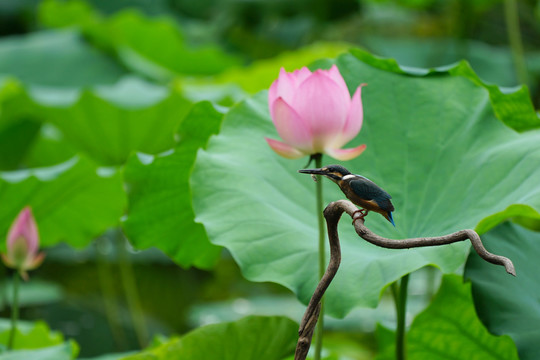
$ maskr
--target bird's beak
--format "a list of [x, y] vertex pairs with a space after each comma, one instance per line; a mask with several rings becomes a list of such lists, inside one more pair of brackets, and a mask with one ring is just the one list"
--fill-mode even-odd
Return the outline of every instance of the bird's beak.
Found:
[[319, 168], [320, 169], [304, 169], [298, 170], [299, 173], [310, 174], [321, 175], [325, 175], [328, 173]]

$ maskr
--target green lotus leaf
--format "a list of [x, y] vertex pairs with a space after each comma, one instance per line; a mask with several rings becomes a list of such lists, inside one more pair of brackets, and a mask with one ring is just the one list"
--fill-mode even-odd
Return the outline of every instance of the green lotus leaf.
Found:
[[31, 145], [38, 136], [41, 126], [41, 122], [34, 117], [37, 107], [27, 95], [23, 86], [18, 82], [12, 79], [4, 78], [0, 80], [0, 170], [10, 170], [17, 169], [25, 157]]
[[[106, 25], [106, 29], [99, 29], [107, 36], [111, 35], [121, 60], [130, 68], [158, 79], [184, 74], [197, 75], [210, 75], [219, 73], [231, 66], [240, 64], [239, 59], [226, 53], [217, 46], [212, 44], [208, 44], [197, 47], [190, 47], [184, 38], [178, 25], [170, 18], [149, 19], [134, 11], [126, 10], [109, 19]], [[166, 48], [161, 44], [167, 44]]]
[[[114, 83], [127, 72], [110, 58], [89, 45], [84, 41], [79, 33], [73, 30], [51, 30], [5, 38], [0, 41], [0, 76], [10, 75], [17, 78], [25, 83], [51, 87], [78, 87]], [[80, 71], [83, 66], [85, 71]]]
[[192, 265], [202, 268], [211, 268], [217, 260], [221, 248], [210, 243], [202, 225], [194, 222], [194, 215], [191, 204], [191, 194], [189, 186], [189, 178], [197, 151], [201, 147], [205, 146], [211, 134], [217, 133], [223, 117], [209, 102], [202, 102], [195, 105], [180, 126], [178, 133], [180, 140], [179, 144], [173, 151], [155, 156], [136, 154], [127, 162], [124, 173], [124, 178], [128, 188], [128, 196], [129, 204], [127, 218], [123, 224], [126, 234], [134, 246], [138, 248], [158, 247], [184, 268]]
[[120, 360], [124, 359], [128, 356], [132, 355], [137, 352], [135, 351], [128, 351], [130, 352], [115, 353], [105, 354], [100, 356], [88, 358], [78, 358], [78, 360]]
[[[64, 337], [61, 332], [51, 331], [51, 330], [46, 323], [42, 322], [29, 323], [24, 322], [18, 324], [13, 343], [13, 349], [37, 349], [62, 344], [64, 341]], [[0, 321], [0, 344], [7, 345], [11, 330], [11, 322], [7, 320]]]
[[[62, 241], [76, 247], [81, 247], [86, 245], [94, 238], [110, 227], [117, 225], [124, 209], [125, 199], [120, 174], [112, 169], [97, 168], [91, 161], [75, 157], [68, 161], [52, 167], [4, 172], [0, 172], [0, 234], [6, 234], [9, 227], [21, 209], [27, 205], [31, 206], [38, 225], [40, 236], [40, 242], [42, 246], [50, 246]], [[1, 241], [0, 247], [5, 249], [5, 242]]]
[[139, 151], [155, 154], [171, 148], [175, 144], [174, 132], [192, 104], [173, 91], [132, 77], [126, 77], [114, 85], [97, 87], [92, 90], [84, 91], [77, 100], [70, 99], [64, 96], [59, 98], [47, 98], [42, 93], [34, 94], [35, 99], [44, 106], [43, 111], [45, 119], [59, 129], [65, 139], [72, 147], [81, 151], [100, 163], [106, 165], [123, 165], [132, 152]]
[[285, 52], [272, 58], [257, 60], [247, 66], [229, 68], [222, 73], [213, 77], [190, 77], [176, 78], [175, 85], [187, 98], [196, 101], [208, 100], [226, 106], [231, 106], [247, 97], [245, 93], [253, 94], [269, 87], [282, 67], [289, 71], [302, 67], [322, 58], [333, 58], [348, 50], [352, 46], [342, 43], [317, 43], [289, 52]]
[[514, 86], [518, 85], [511, 53], [509, 46], [495, 46], [474, 40], [467, 40], [455, 38], [428, 38], [424, 39], [404, 38], [395, 38], [376, 36], [364, 36], [361, 43], [373, 53], [386, 57], [394, 58], [403, 66], [419, 67], [424, 68], [436, 67], [445, 64], [455, 63], [465, 58], [481, 79], [502, 86]]
[[540, 336], [540, 304], [538, 300], [540, 296], [540, 287], [537, 276], [537, 260], [540, 255], [540, 233], [531, 231], [510, 223], [504, 223], [493, 229], [483, 236], [484, 243], [492, 250], [511, 259], [516, 267], [517, 277], [513, 278], [508, 278], [501, 269], [493, 268], [475, 253], [471, 253], [467, 261], [465, 272], [465, 276], [472, 281], [472, 289], [474, 302], [479, 317], [490, 331], [495, 334], [509, 334], [517, 344], [520, 360], [532, 360], [537, 358], [540, 351], [540, 345], [537, 340]]
[[57, 345], [31, 350], [16, 350], [0, 354], [0, 360], [26, 360], [30, 359], [35, 360], [72, 360], [76, 358], [79, 351], [78, 345], [72, 340]]
[[75, 156], [76, 156], [77, 152], [66, 140], [64, 136], [57, 127], [49, 123], [44, 123], [40, 128], [38, 133], [25, 152], [21, 168], [32, 168], [52, 166], [66, 161]]
[[[396, 229], [378, 214], [369, 214], [366, 225], [380, 235], [397, 239], [422, 236], [437, 236], [467, 228], [485, 231], [510, 212], [512, 204], [521, 204], [522, 214], [540, 219], [540, 188], [536, 180], [540, 174], [537, 160], [540, 155], [540, 132], [536, 130], [520, 134], [505, 125], [510, 119], [499, 120], [495, 117], [489, 90], [468, 78], [450, 71], [416, 76], [383, 68], [389, 62], [371, 57], [368, 62], [352, 54], [344, 54], [336, 62], [351, 92], [362, 83], [369, 83], [362, 93], [365, 114], [362, 132], [349, 145], [367, 144], [367, 150], [359, 157], [342, 165], [373, 180], [394, 197]], [[237, 105], [225, 117], [220, 134], [211, 138], [206, 151], [199, 151], [191, 180], [196, 220], [203, 223], [211, 241], [229, 249], [240, 266], [245, 277], [253, 281], [270, 281], [279, 283], [293, 290], [306, 304], [317, 284], [317, 224], [315, 210], [315, 185], [309, 177], [296, 172], [306, 165], [306, 159], [288, 160], [277, 156], [266, 144], [264, 137], [279, 138], [268, 114], [267, 94], [263, 92]], [[332, 315], [342, 317], [356, 306], [376, 306], [381, 292], [386, 286], [406, 274], [427, 265], [438, 266], [444, 273], [456, 271], [464, 262], [470, 246], [465, 242], [444, 246], [403, 250], [382, 249], [367, 243], [358, 237], [347, 219], [343, 219], [341, 226], [342, 264], [326, 295], [327, 310]], [[337, 186], [324, 179], [324, 203], [344, 198]], [[522, 94], [522, 98], [510, 97], [520, 106], [531, 101]], [[324, 163], [335, 163], [333, 159], [325, 158]], [[508, 107], [513, 103], [506, 99]]]
[[120, 360], [124, 359], [128, 356], [132, 355], [136, 353], [136, 351], [128, 351], [130, 352], [115, 353], [105, 354], [100, 356], [88, 358], [78, 358], [78, 360]]
[[528, 88], [524, 85], [514, 88], [506, 88], [486, 83], [474, 72], [469, 63], [463, 60], [455, 64], [427, 69], [422, 69], [406, 67], [399, 65], [394, 59], [384, 59], [378, 58], [365, 51], [358, 49], [353, 49], [351, 52], [359, 59], [377, 68], [393, 71], [397, 73], [416, 75], [441, 74], [449, 74], [457, 76], [462, 76], [483, 87], [488, 90], [493, 109], [497, 117], [511, 127], [518, 131], [525, 131], [538, 128], [540, 127], [540, 118], [535, 112]]
[[82, 152], [104, 165], [122, 165], [133, 151], [142, 151], [148, 153], [158, 153], [171, 148], [175, 143], [174, 134], [180, 122], [191, 106], [191, 102], [185, 99], [176, 92], [133, 76], [121, 78], [117, 83], [93, 87], [88, 90], [37, 87], [29, 85], [25, 86], [15, 81], [5, 80], [0, 86], [0, 110], [0, 168], [7, 170], [19, 168], [21, 163], [27, 166], [46, 166], [67, 160], [77, 151]]
[[65, 2], [53, 0], [45, 0], [40, 2], [37, 14], [40, 23], [47, 27], [54, 28], [78, 27], [85, 28], [91, 26], [99, 22], [100, 19], [97, 13], [88, 2], [81, 0], [72, 0], [68, 2]]
[[13, 124], [0, 132], [0, 169], [5, 170], [10, 170], [17, 169], [19, 165], [23, 160], [32, 144], [38, 137], [40, 131], [41, 123], [31, 120], [22, 120]]
[[0, 132], [3, 132], [10, 127], [15, 125], [19, 119], [26, 119], [34, 117], [38, 110], [38, 108], [29, 97], [25, 88], [21, 83], [12, 77], [8, 76], [9, 77], [0, 77], [0, 108], [1, 112], [0, 121]]
[[174, 339], [157, 347], [123, 359], [124, 360], [164, 360], [187, 359], [207, 360], [224, 359], [247, 360], [257, 359], [262, 360], [280, 360], [294, 351], [298, 335], [297, 333], [298, 325], [290, 319], [282, 317], [249, 316], [234, 322], [214, 324], [201, 327], [194, 330], [179, 339]]
[[[45, 306], [60, 302], [64, 297], [64, 292], [59, 284], [45, 281], [38, 279], [32, 279], [32, 281], [21, 283], [18, 294], [18, 301], [19, 307]], [[0, 302], [0, 309], [7, 311], [11, 306], [13, 299], [13, 281], [6, 281], [0, 286], [0, 290], [5, 294], [4, 298]], [[0, 318], [0, 332], [4, 328], [10, 328], [7, 319], [5, 323], [2, 323]]]
[[[470, 283], [464, 284], [461, 277], [454, 275], [446, 275], [443, 279], [440, 289], [429, 306], [414, 319], [407, 334], [407, 359], [414, 360], [433, 359], [431, 360], [453, 359], [458, 360], [466, 358], [483, 359], [518, 360], [516, 346], [509, 336], [497, 336], [490, 334], [478, 318], [476, 314], [472, 300]], [[379, 327], [377, 336], [381, 335], [383, 339], [379, 344], [385, 344], [386, 348], [380, 350], [377, 360], [395, 359], [393, 343], [388, 342], [388, 332]], [[503, 272], [497, 271], [500, 276], [506, 277]]]
[[76, 26], [97, 45], [116, 51], [120, 60], [130, 69], [155, 79], [165, 80], [177, 75], [187, 74], [194, 75], [210, 75], [219, 73], [228, 68], [240, 64], [240, 59], [225, 52], [216, 45], [212, 44], [204, 44], [197, 47], [189, 45], [183, 35], [182, 30], [174, 19], [169, 17], [149, 18], [132, 9], [121, 11], [110, 17], [105, 17], [93, 10], [86, 4], [79, 2], [64, 2], [48, 0], [40, 7], [39, 18], [46, 26], [59, 27]]
[[[44, 114], [42, 107], [38, 105], [33, 97], [56, 98], [53, 91], [53, 97], [50, 89], [38, 88], [29, 85], [25, 86], [14, 79], [4, 78], [0, 83], [0, 170], [14, 170], [27, 167], [41, 167], [54, 165], [66, 161], [75, 155], [75, 151], [64, 141], [63, 134], [51, 124], [43, 124]], [[68, 102], [73, 96], [74, 90], [57, 90], [58, 98]]]
[[229, 69], [215, 78], [215, 83], [234, 83], [249, 93], [254, 93], [269, 88], [282, 67], [289, 71], [295, 70], [322, 58], [333, 58], [348, 50], [351, 46], [346, 44], [338, 43], [317, 43], [299, 49], [292, 52], [285, 52], [273, 58], [258, 60], [246, 67]]

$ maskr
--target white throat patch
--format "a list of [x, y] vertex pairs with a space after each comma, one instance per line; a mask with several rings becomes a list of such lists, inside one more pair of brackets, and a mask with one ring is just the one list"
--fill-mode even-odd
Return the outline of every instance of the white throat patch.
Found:
[[349, 175], [345, 175], [342, 179], [342, 180], [346, 180], [359, 177], [367, 180], [370, 181], [369, 179], [361, 175], [351, 174], [347, 174]]

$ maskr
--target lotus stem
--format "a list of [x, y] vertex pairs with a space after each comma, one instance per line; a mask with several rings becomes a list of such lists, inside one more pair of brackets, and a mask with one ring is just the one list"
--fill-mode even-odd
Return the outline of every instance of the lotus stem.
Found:
[[7, 348], [8, 350], [12, 350], [13, 348], [19, 314], [19, 290], [20, 276], [18, 272], [13, 272], [12, 288], [13, 296], [11, 306], [11, 328], [8, 341]]

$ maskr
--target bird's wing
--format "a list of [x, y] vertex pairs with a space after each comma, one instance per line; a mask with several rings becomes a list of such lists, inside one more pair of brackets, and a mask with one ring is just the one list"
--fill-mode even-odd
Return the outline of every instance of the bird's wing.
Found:
[[365, 178], [358, 178], [350, 181], [350, 185], [354, 192], [362, 198], [368, 200], [373, 200], [379, 197], [384, 197], [391, 198], [388, 194], [373, 182]]
[[350, 181], [350, 185], [354, 192], [362, 198], [366, 200], [374, 200], [382, 209], [393, 212], [394, 208], [390, 200], [391, 196], [385, 191], [377, 185], [371, 181], [366, 178], [361, 177]]

